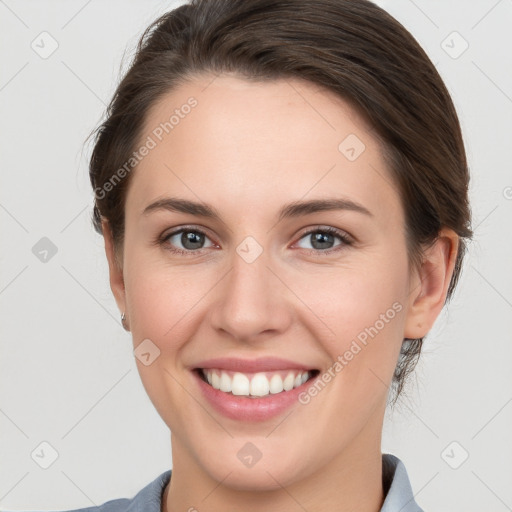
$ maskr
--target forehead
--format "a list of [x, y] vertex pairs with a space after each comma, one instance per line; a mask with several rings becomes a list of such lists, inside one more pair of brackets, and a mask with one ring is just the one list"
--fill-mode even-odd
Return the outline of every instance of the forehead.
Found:
[[337, 96], [311, 83], [299, 80], [251, 81], [232, 75], [211, 75], [191, 79], [159, 99], [148, 112], [139, 144], [150, 141], [152, 148], [136, 166], [126, 202], [140, 214], [149, 201], [169, 195], [213, 203], [226, 210], [232, 207], [236, 215], [253, 215], [256, 207], [262, 211], [293, 199], [339, 194], [384, 210], [400, 200], [382, 158], [381, 147], [370, 126], [349, 104]]

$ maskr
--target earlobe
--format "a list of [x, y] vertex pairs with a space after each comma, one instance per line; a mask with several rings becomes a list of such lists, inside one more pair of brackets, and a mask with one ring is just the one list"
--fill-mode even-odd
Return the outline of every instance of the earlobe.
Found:
[[425, 250], [422, 263], [416, 274], [418, 279], [411, 287], [409, 297], [409, 303], [404, 334], [405, 338], [413, 339], [422, 338], [429, 332], [445, 303], [447, 292], [455, 266], [459, 243], [459, 237], [452, 229], [444, 228], [440, 232], [438, 237], [432, 245]]
[[105, 245], [106, 256], [108, 261], [110, 286], [115, 298], [117, 304], [121, 312], [126, 311], [125, 291], [124, 280], [122, 265], [118, 262], [115, 254], [112, 234], [107, 220], [102, 218], [102, 228]]

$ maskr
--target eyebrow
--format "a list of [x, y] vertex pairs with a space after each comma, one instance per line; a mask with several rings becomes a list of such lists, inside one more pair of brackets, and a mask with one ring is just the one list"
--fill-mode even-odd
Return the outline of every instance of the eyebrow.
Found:
[[[343, 210], [354, 211], [372, 217], [374, 216], [367, 208], [360, 204], [351, 200], [343, 198], [335, 198], [331, 199], [316, 199], [305, 201], [296, 201], [288, 204], [281, 208], [279, 212], [278, 220], [298, 217], [322, 211]], [[221, 215], [214, 207], [208, 204], [172, 197], [168, 197], [158, 200], [150, 204], [143, 210], [142, 215], [146, 216], [152, 212], [159, 211], [166, 211], [179, 212], [208, 218], [217, 220], [221, 220]]]

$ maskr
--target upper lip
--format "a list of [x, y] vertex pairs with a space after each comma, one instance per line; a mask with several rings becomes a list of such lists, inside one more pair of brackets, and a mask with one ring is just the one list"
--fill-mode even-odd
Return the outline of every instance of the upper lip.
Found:
[[230, 371], [247, 372], [259, 372], [285, 370], [302, 370], [306, 371], [315, 369], [310, 366], [289, 360], [275, 357], [264, 357], [256, 359], [225, 358], [218, 358], [205, 360], [194, 365], [194, 369], [222, 369]]

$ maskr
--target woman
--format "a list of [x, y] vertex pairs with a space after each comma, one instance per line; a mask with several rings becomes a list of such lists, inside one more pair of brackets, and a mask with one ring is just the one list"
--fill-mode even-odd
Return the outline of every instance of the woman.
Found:
[[139, 510], [156, 511], [198, 510], [419, 511], [404, 464], [394, 455], [381, 453], [382, 424], [386, 406], [395, 403], [420, 354], [422, 342], [458, 282], [467, 239], [471, 238], [467, 163], [457, 115], [449, 95], [434, 66], [410, 34], [385, 11], [365, 0], [198, 0], [167, 13], [149, 27], [141, 39], [135, 59], [115, 93], [105, 121], [98, 129], [90, 166], [91, 183], [95, 193], [94, 227], [104, 236], [112, 289], [126, 330], [131, 330], [139, 373], [151, 401], [171, 431], [172, 467], [130, 499], [110, 500], [101, 511]]

